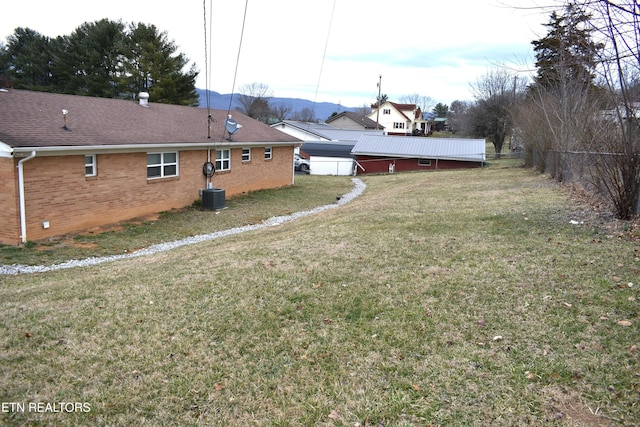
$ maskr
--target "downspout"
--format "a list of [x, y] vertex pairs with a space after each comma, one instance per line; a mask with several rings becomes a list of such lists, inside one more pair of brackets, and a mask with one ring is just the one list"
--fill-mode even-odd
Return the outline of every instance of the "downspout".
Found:
[[37, 151], [33, 150], [30, 155], [20, 160], [17, 167], [18, 169], [19, 191], [20, 217], [21, 237], [21, 243], [26, 243], [27, 239], [26, 232], [26, 218], [25, 199], [24, 182], [24, 178], [23, 163], [36, 157], [36, 152]]

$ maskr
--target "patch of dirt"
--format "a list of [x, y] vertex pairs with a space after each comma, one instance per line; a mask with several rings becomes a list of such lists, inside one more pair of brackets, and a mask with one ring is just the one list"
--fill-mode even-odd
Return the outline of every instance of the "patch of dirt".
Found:
[[80, 235], [92, 235], [90, 236], [101, 234], [106, 232], [119, 231], [124, 230], [125, 226], [134, 225], [139, 225], [146, 222], [155, 221], [159, 220], [160, 215], [156, 213], [144, 216], [124, 221], [117, 223], [100, 226], [91, 228], [74, 234], [73, 237]]
[[141, 217], [102, 226], [93, 227], [76, 233], [72, 233], [58, 237], [53, 237], [39, 241], [36, 250], [42, 251], [65, 247], [74, 247], [79, 248], [92, 249], [97, 247], [95, 243], [77, 241], [75, 238], [78, 236], [94, 236], [108, 232], [116, 232], [123, 231], [126, 226], [142, 224], [146, 222], [155, 221], [159, 219], [160, 215], [156, 213]]
[[66, 247], [72, 247], [89, 249], [93, 249], [98, 246], [92, 243], [82, 242], [78, 242], [70, 238], [67, 239], [60, 239], [55, 242], [49, 242], [46, 244], [41, 244], [36, 247], [36, 251], [42, 251], [49, 250], [57, 248]]
[[633, 219], [628, 221], [620, 220], [615, 218], [612, 212], [613, 208], [608, 202], [601, 197], [596, 196], [580, 185], [575, 183], [571, 184], [564, 184], [561, 186], [567, 193], [572, 205], [572, 209], [566, 213], [566, 221], [574, 221], [587, 223], [600, 229], [607, 234], [620, 238], [624, 238], [640, 242], [640, 214]]
[[551, 386], [546, 388], [543, 392], [548, 395], [549, 403], [547, 421], [554, 423], [559, 423], [566, 426], [607, 427], [616, 424], [603, 415], [598, 408], [592, 408], [583, 402], [576, 393]]

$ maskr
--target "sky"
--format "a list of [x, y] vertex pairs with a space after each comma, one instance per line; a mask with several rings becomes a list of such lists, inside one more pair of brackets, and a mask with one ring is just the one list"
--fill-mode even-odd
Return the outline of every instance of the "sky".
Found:
[[308, 99], [317, 102], [330, 102], [353, 108], [374, 103], [378, 94], [378, 82], [390, 101], [401, 102], [403, 96], [414, 94], [447, 104], [455, 100], [472, 100], [471, 84], [496, 67], [505, 67], [524, 76], [532, 75], [535, 61], [531, 42], [547, 34], [544, 25], [549, 19], [549, 7], [560, 0], [458, 0], [454, 1], [362, 0], [182, 0], [171, 5], [157, 0], [61, 1], [40, 0], [18, 1], [3, 5], [0, 17], [0, 42], [5, 43], [16, 27], [27, 27], [49, 37], [71, 34], [81, 24], [105, 18], [126, 23], [137, 22], [156, 25], [200, 71], [195, 87], [225, 93], [238, 92], [242, 86], [255, 82], [265, 84], [270, 88], [272, 96]]

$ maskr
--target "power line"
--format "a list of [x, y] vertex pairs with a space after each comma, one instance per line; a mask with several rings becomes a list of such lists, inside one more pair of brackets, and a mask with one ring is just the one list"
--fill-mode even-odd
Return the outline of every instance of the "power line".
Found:
[[227, 116], [230, 113], [232, 105], [238, 69], [241, 51], [244, 33], [248, 6], [248, 0], [245, 0], [245, 7], [244, 11], [242, 27], [238, 49], [235, 68], [232, 89], [227, 112]]
[[[203, 0], [204, 41], [205, 75], [205, 95], [207, 110], [207, 138], [211, 138], [211, 122], [210, 93], [209, 88], [210, 68], [208, 47], [207, 38], [207, 27], [206, 4], [206, 0]], [[212, 0], [210, 0], [210, 11], [212, 8]]]
[[336, 0], [334, 0], [330, 17], [329, 26], [327, 31], [327, 35], [325, 40], [325, 44], [323, 52], [321, 64], [315, 91], [312, 112], [312, 116], [315, 109], [316, 102], [323, 70], [325, 60], [331, 33], [333, 19], [335, 10]]

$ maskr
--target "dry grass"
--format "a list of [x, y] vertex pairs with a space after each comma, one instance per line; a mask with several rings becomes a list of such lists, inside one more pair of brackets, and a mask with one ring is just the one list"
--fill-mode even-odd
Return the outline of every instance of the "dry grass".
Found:
[[296, 212], [335, 202], [337, 196], [348, 192], [351, 187], [351, 180], [347, 177], [312, 177], [305, 175], [296, 175], [294, 186], [271, 190], [256, 191], [230, 198], [226, 200], [227, 209], [216, 211], [203, 210], [196, 206], [173, 210], [154, 215], [83, 231], [84, 232], [32, 242], [19, 246], [0, 245], [0, 264], [17, 264], [30, 265], [53, 264], [75, 259], [127, 253], [158, 243], [175, 240], [194, 235], [205, 234], [261, 222], [270, 217], [290, 214]]
[[[1, 425], [200, 425], [319, 426], [530, 425], [634, 425], [640, 419], [639, 286], [640, 253], [637, 241], [608, 231], [544, 177], [519, 168], [501, 168], [497, 166], [479, 170], [366, 176], [367, 192], [346, 206], [287, 224], [156, 255], [83, 269], [2, 278], [0, 314], [5, 330], [0, 341], [1, 402], [90, 402], [91, 412], [70, 414], [0, 413]], [[577, 226], [568, 223], [576, 214], [586, 223]]]

